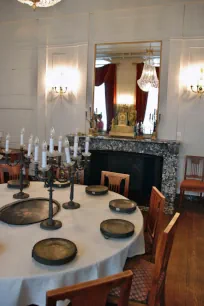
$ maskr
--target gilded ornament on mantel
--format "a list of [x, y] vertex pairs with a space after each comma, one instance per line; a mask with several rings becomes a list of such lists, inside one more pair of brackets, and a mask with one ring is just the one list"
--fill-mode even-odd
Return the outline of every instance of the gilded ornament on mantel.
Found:
[[109, 133], [110, 136], [129, 137], [134, 137], [135, 135], [134, 130], [136, 123], [136, 112], [135, 105], [130, 105], [132, 106], [126, 105], [117, 105], [117, 109], [116, 113], [117, 113], [116, 117], [112, 119], [111, 131]]

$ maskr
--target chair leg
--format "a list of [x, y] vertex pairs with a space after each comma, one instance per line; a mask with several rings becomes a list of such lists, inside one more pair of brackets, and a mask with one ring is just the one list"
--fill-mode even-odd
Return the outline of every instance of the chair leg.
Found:
[[165, 286], [162, 290], [161, 294], [160, 305], [161, 306], [165, 306]]
[[182, 205], [184, 194], [184, 190], [181, 190], [180, 188], [180, 194], [179, 205], [179, 209]]

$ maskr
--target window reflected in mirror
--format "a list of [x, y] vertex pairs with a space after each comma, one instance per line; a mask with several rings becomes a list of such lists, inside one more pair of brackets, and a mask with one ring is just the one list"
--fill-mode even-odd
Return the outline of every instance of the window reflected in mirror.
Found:
[[160, 65], [161, 51], [161, 42], [156, 42], [121, 43], [107, 44], [100, 44], [96, 45], [95, 71], [94, 102], [94, 111], [98, 132], [108, 133], [112, 136], [126, 136], [133, 137], [139, 135], [149, 135], [156, 134], [157, 126], [159, 122], [159, 114], [158, 110], [159, 92]]

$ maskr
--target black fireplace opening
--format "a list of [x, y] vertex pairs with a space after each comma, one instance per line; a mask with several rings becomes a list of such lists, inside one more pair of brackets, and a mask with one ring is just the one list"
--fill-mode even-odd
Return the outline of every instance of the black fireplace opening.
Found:
[[[136, 201], [138, 205], [145, 206], [149, 206], [149, 202], [152, 186], [156, 186], [161, 191], [162, 173], [163, 161], [163, 157], [159, 156], [129, 152], [109, 151], [101, 151], [93, 150], [91, 157], [89, 172], [87, 176], [86, 183], [89, 185], [99, 185], [101, 177], [101, 171], [109, 171], [113, 172], [129, 174], [130, 175], [129, 198], [132, 200]], [[124, 185], [124, 181], [121, 186], [121, 191], [123, 191]]]

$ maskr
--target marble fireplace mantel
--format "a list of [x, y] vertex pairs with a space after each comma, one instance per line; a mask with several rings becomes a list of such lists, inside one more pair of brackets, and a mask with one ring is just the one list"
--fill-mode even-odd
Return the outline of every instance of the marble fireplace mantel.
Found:
[[[174, 208], [174, 203], [176, 195], [177, 179], [178, 160], [179, 154], [179, 147], [180, 143], [178, 141], [168, 140], [134, 139], [114, 138], [112, 137], [99, 136], [95, 137], [90, 137], [90, 150], [98, 150], [131, 152], [135, 153], [146, 154], [154, 155], [163, 157], [162, 182], [161, 183], [161, 191], [166, 198], [166, 202], [165, 211], [171, 213], [173, 212]], [[79, 144], [83, 150], [85, 143], [85, 137], [79, 137]], [[69, 137], [71, 144], [73, 143], [73, 137]]]

